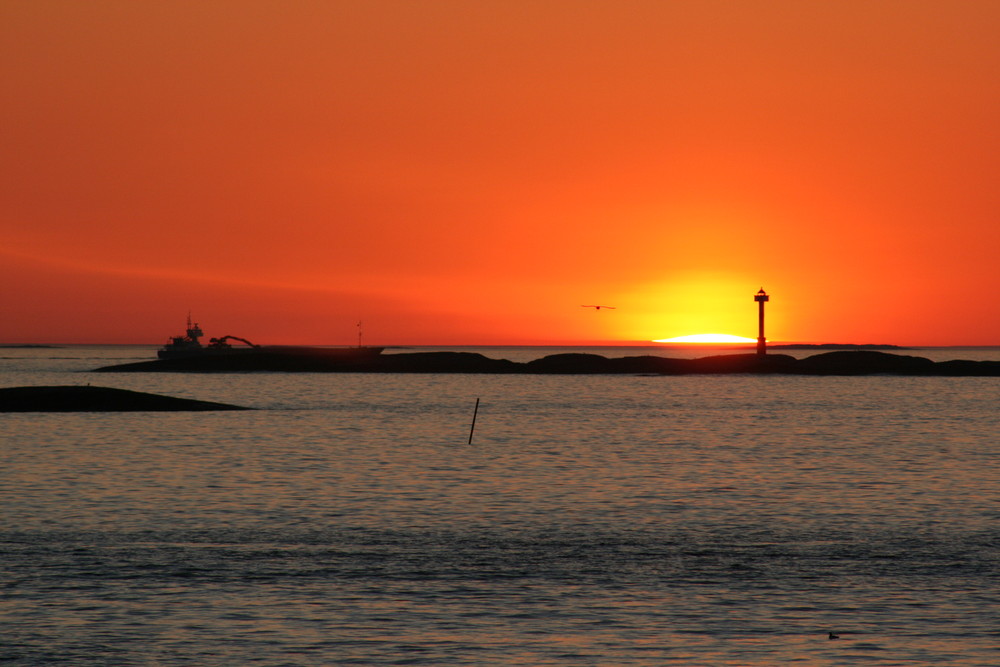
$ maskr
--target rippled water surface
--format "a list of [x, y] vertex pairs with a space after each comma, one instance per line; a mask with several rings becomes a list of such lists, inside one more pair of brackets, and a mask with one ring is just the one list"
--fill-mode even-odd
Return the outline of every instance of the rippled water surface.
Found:
[[[690, 376], [686, 377], [260, 374], [85, 374], [89, 368], [148, 356], [150, 350], [106, 349], [2, 351], [3, 384], [98, 384], [258, 407], [253, 413], [0, 414], [0, 558], [0, 663], [15, 665], [779, 665], [1000, 665], [1000, 378]], [[468, 442], [475, 398], [481, 399], [472, 445]]]

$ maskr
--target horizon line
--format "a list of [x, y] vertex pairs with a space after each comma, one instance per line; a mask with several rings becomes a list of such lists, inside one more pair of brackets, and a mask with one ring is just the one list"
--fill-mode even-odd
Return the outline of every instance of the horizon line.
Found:
[[[627, 347], [701, 349], [713, 348], [736, 349], [755, 349], [755, 343], [728, 342], [659, 342], [635, 340], [619, 341], [512, 343], [499, 342], [479, 343], [389, 343], [367, 344], [362, 347], [404, 348], [481, 347]], [[930, 344], [814, 342], [793, 340], [791, 341], [768, 341], [768, 347], [796, 345], [839, 347], [873, 347], [918, 348], [987, 348], [1000, 347], [1000, 342], [992, 344], [970, 344], [966, 343]], [[163, 342], [138, 342], [134, 343], [114, 342], [63, 342], [0, 342], [0, 348], [17, 348], [71, 346], [119, 346], [142, 347], [163, 347]], [[358, 347], [354, 344], [338, 343], [273, 343], [263, 347], [302, 346], [329, 347]]]

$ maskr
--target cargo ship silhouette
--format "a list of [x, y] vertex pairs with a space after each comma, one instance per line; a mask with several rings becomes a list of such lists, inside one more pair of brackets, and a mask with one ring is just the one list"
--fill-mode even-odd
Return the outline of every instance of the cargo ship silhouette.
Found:
[[[282, 346], [261, 346], [241, 337], [230, 335], [209, 339], [208, 345], [203, 345], [200, 339], [205, 335], [198, 323], [193, 323], [189, 314], [187, 320], [185, 334], [181, 336], [172, 336], [167, 344], [157, 351], [157, 356], [161, 359], [174, 359], [237, 355], [258, 355], [262, 354], [296, 356], [307, 356], [348, 361], [361, 361], [371, 359], [381, 354], [384, 348], [361, 345], [359, 332], [359, 345], [354, 347]], [[241, 343], [241, 346], [234, 346], [231, 341]]]

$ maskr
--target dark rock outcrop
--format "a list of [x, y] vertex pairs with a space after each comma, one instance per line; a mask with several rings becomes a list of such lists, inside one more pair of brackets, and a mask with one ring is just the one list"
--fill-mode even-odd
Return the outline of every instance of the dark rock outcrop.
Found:
[[372, 360], [364, 370], [371, 372], [412, 373], [487, 373], [491, 374], [521, 372], [520, 364], [504, 359], [493, 359], [477, 353], [463, 352], [417, 352], [413, 353], [382, 355]]
[[549, 356], [528, 362], [525, 366], [524, 372], [546, 374], [594, 374], [611, 373], [613, 360], [607, 358], [600, 355], [583, 353], [564, 353]]
[[756, 373], [760, 374], [789, 373], [794, 366], [797, 360], [789, 355], [773, 355], [735, 354], [706, 357], [693, 360], [690, 372], [697, 373]]
[[935, 363], [934, 370], [936, 375], [947, 376], [1000, 376], [1000, 361], [982, 361], [960, 360], [953, 360], [949, 361]]
[[227, 404], [179, 398], [112, 388], [84, 386], [29, 386], [21, 387], [0, 388], [0, 412], [115, 412], [138, 411], [192, 411], [245, 410], [252, 409]]
[[925, 375], [934, 374], [935, 363], [926, 358], [904, 355], [899, 355], [875, 351], [834, 351], [811, 356], [794, 363], [795, 372], [800, 374], [839, 375], [896, 374], [903, 375]]

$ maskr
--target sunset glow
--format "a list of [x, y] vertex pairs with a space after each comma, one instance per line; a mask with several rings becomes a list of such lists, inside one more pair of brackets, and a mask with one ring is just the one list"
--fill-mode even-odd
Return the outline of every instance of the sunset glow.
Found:
[[795, 0], [732, 3], [643, 0], [616, 2], [318, 1], [219, 0], [215, 2], [7, 2], [0, 5], [0, 119], [5, 135], [0, 186], [0, 342], [158, 343], [176, 332], [190, 310], [210, 335], [234, 334], [271, 344], [350, 344], [361, 319], [371, 345], [643, 343], [673, 331], [756, 332], [753, 292], [768, 287], [768, 335], [780, 340], [938, 345], [1000, 343], [1000, 275], [994, 264], [1000, 241], [1000, 163], [998, 2], [805, 3]]
[[660, 343], [682, 343], [705, 344], [732, 343], [756, 343], [755, 339], [726, 334], [713, 334], [696, 334], [663, 339], [654, 340], [653, 342]]

